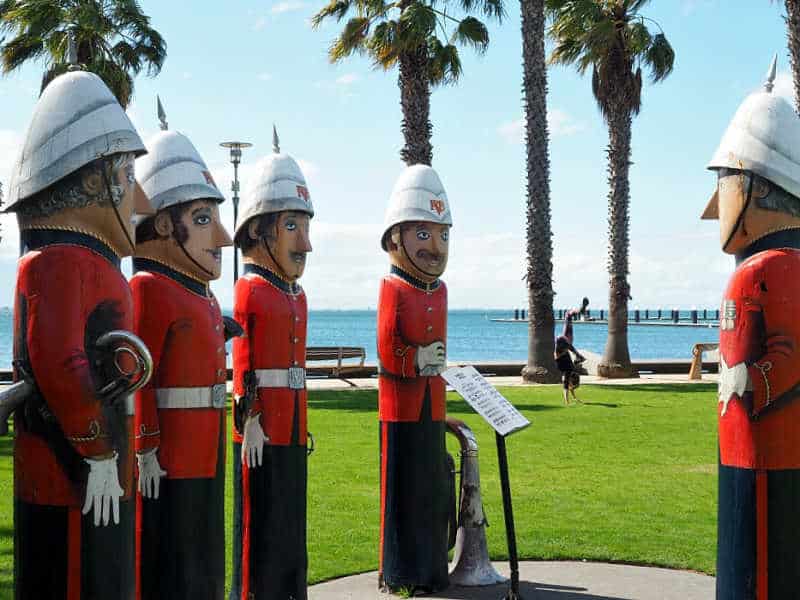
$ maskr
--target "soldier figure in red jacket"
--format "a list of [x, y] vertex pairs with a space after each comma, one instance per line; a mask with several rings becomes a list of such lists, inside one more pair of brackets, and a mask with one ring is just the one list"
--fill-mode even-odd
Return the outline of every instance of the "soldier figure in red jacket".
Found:
[[307, 445], [305, 367], [307, 308], [305, 294], [297, 282], [304, 271], [307, 253], [311, 251], [308, 224], [314, 212], [305, 179], [297, 163], [289, 155], [280, 153], [275, 135], [275, 152], [264, 161], [255, 186], [245, 198], [245, 208], [235, 232], [235, 244], [244, 252], [244, 275], [236, 282], [234, 316], [245, 333], [233, 343], [234, 377], [234, 558], [231, 600], [305, 600], [307, 564], [306, 533]]
[[140, 598], [147, 600], [170, 599], [221, 600], [224, 596], [225, 571], [224, 500], [226, 367], [224, 325], [220, 308], [209, 287], [209, 281], [220, 278], [222, 248], [233, 243], [220, 221], [218, 204], [224, 201], [200, 155], [186, 136], [165, 129], [148, 143], [148, 154], [137, 163], [139, 182], [158, 213], [137, 226], [137, 248], [131, 285], [134, 304], [134, 328], [151, 350], [154, 366], [151, 381], [136, 396], [136, 446], [138, 466], [139, 511], [137, 520]]
[[447, 196], [436, 172], [428, 166], [416, 165], [406, 169], [395, 185], [387, 212], [381, 244], [390, 257], [391, 273], [382, 279], [378, 305], [377, 340], [379, 360], [379, 398], [381, 482], [380, 586], [392, 590], [403, 587], [421, 591], [439, 590], [448, 587], [447, 532], [447, 468], [445, 444], [445, 382], [440, 376], [446, 365], [447, 290], [440, 278], [447, 264], [449, 232], [452, 223]]
[[774, 61], [764, 90], [751, 94], [739, 108], [709, 166], [718, 176], [718, 187], [703, 217], [719, 219], [723, 252], [735, 255], [737, 266], [724, 294], [720, 320], [719, 441], [719, 485], [717, 598], [721, 600], [786, 600], [797, 597], [800, 586], [800, 492], [800, 319], [800, 120], [788, 100], [772, 93], [775, 65]]
[[[74, 70], [53, 80], [40, 96], [22, 151], [12, 175], [8, 210], [17, 214], [24, 250], [19, 263], [14, 314], [15, 376], [34, 383], [36, 390], [15, 413], [15, 593], [17, 599], [131, 599], [134, 595], [133, 405], [109, 378], [118, 375], [103, 347], [110, 331], [132, 329], [131, 293], [119, 267], [121, 258], [134, 252], [133, 212], [148, 214], [152, 212], [134, 177], [134, 159], [146, 150], [119, 103], [97, 75]], [[128, 361], [116, 354], [120, 368]]]

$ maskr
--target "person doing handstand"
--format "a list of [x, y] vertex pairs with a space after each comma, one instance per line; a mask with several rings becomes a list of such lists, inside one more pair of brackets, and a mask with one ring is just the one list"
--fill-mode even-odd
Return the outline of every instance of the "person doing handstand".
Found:
[[[576, 369], [576, 365], [581, 363], [586, 359], [574, 347], [565, 334], [556, 338], [554, 355], [557, 365], [563, 376], [563, 395], [565, 404], [569, 404], [570, 393], [575, 401], [580, 402], [574, 391], [579, 381], [579, 375]], [[570, 353], [575, 354], [576, 360], [574, 363]]]

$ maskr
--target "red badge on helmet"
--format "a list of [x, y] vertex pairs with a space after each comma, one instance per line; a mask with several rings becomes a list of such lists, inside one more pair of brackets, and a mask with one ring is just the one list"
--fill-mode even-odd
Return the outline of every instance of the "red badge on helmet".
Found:
[[296, 188], [297, 194], [299, 198], [302, 198], [307, 204], [309, 201], [309, 193], [307, 187], [301, 185], [297, 185]]
[[215, 182], [210, 172], [203, 170], [202, 173], [207, 183], [208, 184], [218, 189], [218, 187]]
[[440, 217], [446, 209], [446, 205], [444, 200], [438, 199], [430, 199], [430, 206], [431, 210], [436, 212]]

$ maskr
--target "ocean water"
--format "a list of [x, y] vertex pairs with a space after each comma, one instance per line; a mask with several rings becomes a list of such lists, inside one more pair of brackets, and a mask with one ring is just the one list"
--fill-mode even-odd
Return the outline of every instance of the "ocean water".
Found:
[[[503, 323], [493, 322], [489, 318], [509, 318], [513, 316], [509, 310], [451, 310], [448, 316], [447, 356], [450, 361], [524, 361], [527, 357], [527, 345], [528, 325], [522, 322]], [[309, 315], [308, 346], [361, 346], [367, 350], [367, 362], [376, 363], [376, 315], [374, 311], [362, 310], [341, 311], [311, 311]], [[718, 342], [718, 329], [709, 327], [631, 326], [629, 330], [629, 346], [632, 357], [641, 359], [656, 358], [690, 358], [693, 343]], [[602, 354], [608, 329], [605, 325], [576, 322], [574, 326], [575, 347]], [[10, 369], [12, 357], [12, 311], [0, 307], [0, 370]], [[556, 336], [561, 333], [562, 323], [556, 323]], [[688, 312], [680, 314], [683, 319], [688, 319]]]

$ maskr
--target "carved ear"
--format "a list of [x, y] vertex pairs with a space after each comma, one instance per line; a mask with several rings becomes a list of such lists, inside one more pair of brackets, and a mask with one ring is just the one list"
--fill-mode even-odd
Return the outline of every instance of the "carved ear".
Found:
[[254, 218], [248, 223], [247, 227], [248, 235], [251, 240], [258, 240], [260, 236], [258, 231], [260, 223], [260, 218]]
[[154, 217], [154, 227], [157, 234], [161, 237], [170, 237], [174, 228], [170, 214], [166, 211], [161, 211]]
[[99, 168], [92, 166], [84, 168], [81, 173], [81, 184], [84, 192], [91, 198], [95, 198], [105, 193], [103, 175], [100, 169], [104, 167], [104, 165]]
[[401, 242], [401, 227], [398, 225], [394, 225], [390, 231], [389, 238], [387, 241], [387, 247], [389, 251], [397, 250], [400, 246]]

